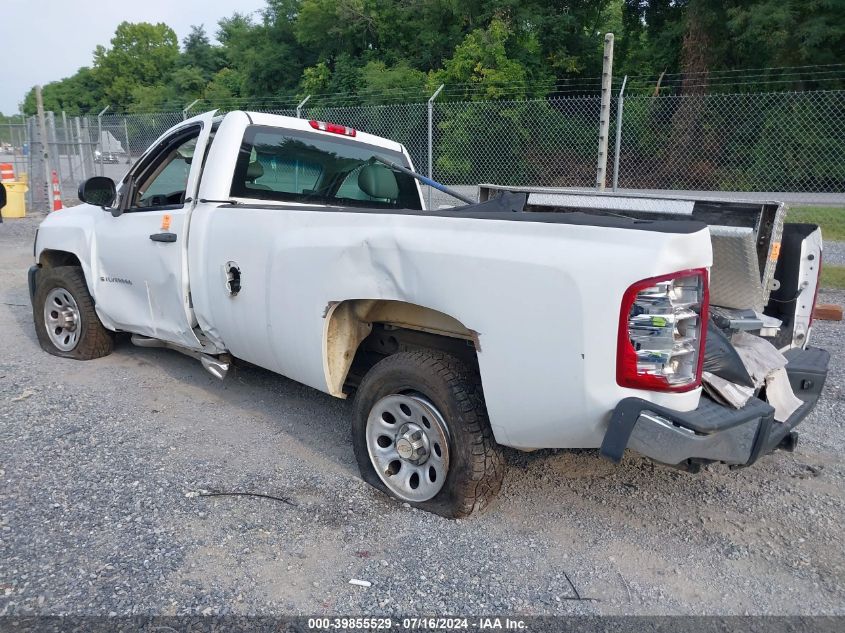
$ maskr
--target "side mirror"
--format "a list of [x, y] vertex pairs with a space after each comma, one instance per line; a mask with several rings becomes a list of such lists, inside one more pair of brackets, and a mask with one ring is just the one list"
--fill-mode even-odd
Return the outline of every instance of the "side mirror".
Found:
[[116, 185], [112, 179], [104, 176], [95, 176], [88, 179], [79, 185], [78, 194], [79, 199], [83, 202], [103, 207], [110, 207], [115, 201], [117, 196], [116, 191]]
[[7, 202], [7, 195], [5, 187], [1, 182], [0, 185], [0, 209], [6, 206]]

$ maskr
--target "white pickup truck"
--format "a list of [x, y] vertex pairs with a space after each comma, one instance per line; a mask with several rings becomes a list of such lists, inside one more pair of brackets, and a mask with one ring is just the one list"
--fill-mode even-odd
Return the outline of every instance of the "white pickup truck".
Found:
[[[184, 121], [161, 136], [118, 183], [97, 176], [80, 185], [81, 205], [50, 214], [38, 228], [29, 280], [35, 325], [41, 346], [51, 354], [88, 361], [111, 353], [115, 332], [128, 332], [136, 345], [169, 347], [196, 358], [222, 379], [235, 358], [246, 361], [340, 398], [355, 396], [351, 440], [363, 478], [378, 489], [414, 505], [452, 518], [485, 507], [501, 487], [505, 466], [501, 445], [524, 450], [543, 448], [597, 448], [617, 462], [626, 448], [689, 471], [714, 461], [743, 467], [769, 451], [794, 445], [794, 428], [816, 404], [827, 372], [828, 353], [807, 347], [821, 248], [818, 228], [783, 229], [781, 204], [731, 205], [680, 200], [576, 198], [560, 192], [480, 189], [482, 202], [427, 211], [408, 153], [400, 144], [335, 124], [237, 110], [220, 117], [211, 112]], [[717, 290], [725, 297], [738, 290], [760, 304], [757, 311], [730, 304], [719, 313], [722, 335], [748, 329], [769, 338], [786, 358], [790, 385], [802, 403], [781, 421], [759, 382], [745, 405], [731, 406], [701, 389], [709, 306]], [[752, 244], [750, 279], [728, 280], [737, 270], [714, 262], [718, 227], [743, 231], [726, 236], [727, 245]]]

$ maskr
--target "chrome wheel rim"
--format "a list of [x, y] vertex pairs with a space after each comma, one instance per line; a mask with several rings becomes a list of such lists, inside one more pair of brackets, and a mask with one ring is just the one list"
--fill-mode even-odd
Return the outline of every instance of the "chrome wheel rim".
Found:
[[73, 350], [78, 342], [81, 329], [81, 315], [77, 304], [70, 292], [63, 288], [55, 288], [48, 293], [44, 306], [44, 320], [46, 331], [53, 345], [61, 351], [67, 352]]
[[448, 428], [442, 415], [431, 402], [417, 394], [394, 394], [385, 397], [376, 402], [367, 418], [366, 439], [369, 456], [377, 474], [391, 492], [400, 499], [413, 502], [427, 501], [437, 495], [444, 485], [449, 467], [449, 453]]

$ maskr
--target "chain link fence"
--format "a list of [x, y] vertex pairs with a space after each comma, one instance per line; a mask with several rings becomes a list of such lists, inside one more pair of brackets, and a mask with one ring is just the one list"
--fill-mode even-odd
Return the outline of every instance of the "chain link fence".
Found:
[[511, 185], [535, 185], [589, 187], [594, 184], [596, 176], [596, 158], [599, 130], [600, 99], [595, 96], [523, 101], [464, 102], [435, 105], [434, 178], [450, 184], [472, 184], [483, 182]]
[[[834, 202], [845, 203], [845, 179], [845, 90], [791, 93], [630, 96], [612, 99], [607, 189], [615, 183], [623, 189], [640, 189], [829, 194]], [[404, 143], [417, 170], [427, 174], [430, 159], [434, 179], [452, 185], [471, 187], [483, 181], [502, 184], [591, 188], [595, 185], [600, 105], [599, 96], [513, 101], [421, 103], [338, 107], [310, 106], [303, 109], [300, 116], [335, 122]], [[66, 203], [73, 200], [79, 181], [96, 174], [120, 180], [132, 163], [159, 135], [191, 114], [180, 112], [68, 117], [61, 113], [46, 114], [46, 146], [50, 159], [50, 173], [43, 166], [45, 145], [36, 117], [8, 126], [0, 139], [8, 138], [0, 151], [0, 162], [13, 162], [16, 172], [30, 175], [29, 208], [49, 209], [52, 202], [52, 171], [55, 175]], [[260, 111], [295, 116], [295, 109], [255, 108]], [[613, 140], [619, 135], [618, 166]]]
[[[666, 192], [713, 192], [741, 197], [743, 192], [794, 203], [790, 220], [821, 224], [825, 238], [825, 286], [845, 287], [845, 91], [809, 91], [805, 92], [628, 96], [612, 98], [607, 170], [607, 189], [642, 190]], [[589, 188], [595, 187], [601, 99], [597, 95], [516, 101], [441, 102], [333, 107], [312, 104], [301, 109], [299, 116], [338, 123], [400, 142], [406, 147], [417, 170], [472, 196], [478, 183]], [[74, 203], [78, 182], [97, 174], [120, 180], [135, 160], [165, 131], [191, 114], [181, 111], [137, 114], [110, 114], [68, 117], [63, 113], [46, 113], [44, 140], [36, 117], [0, 126], [0, 163], [11, 163], [19, 180], [29, 178], [28, 208], [41, 211], [54, 208], [54, 176], [66, 205]], [[455, 200], [437, 191], [426, 192], [431, 205], [455, 204]], [[296, 109], [259, 107], [245, 109], [296, 117]], [[49, 169], [44, 161], [45, 150], [49, 156]]]
[[753, 94], [718, 94], [652, 97], [642, 96], [624, 97], [622, 117], [619, 186], [624, 188], [724, 191], [844, 193], [845, 189], [845, 91]]

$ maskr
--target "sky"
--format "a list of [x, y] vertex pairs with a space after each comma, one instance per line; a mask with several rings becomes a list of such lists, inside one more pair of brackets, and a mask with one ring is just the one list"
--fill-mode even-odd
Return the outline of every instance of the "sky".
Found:
[[264, 0], [14, 0], [0, 0], [0, 50], [3, 54], [3, 62], [0, 66], [0, 113], [15, 114], [27, 91], [35, 84], [44, 84], [72, 75], [82, 66], [91, 66], [95, 45], [108, 46], [118, 24], [123, 21], [138, 22], [163, 22], [172, 27], [181, 41], [193, 25], [204, 24], [209, 35], [213, 38], [218, 20], [235, 12], [251, 13], [265, 6]]

